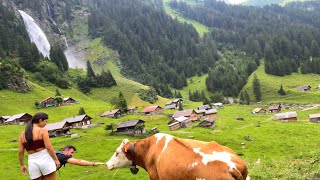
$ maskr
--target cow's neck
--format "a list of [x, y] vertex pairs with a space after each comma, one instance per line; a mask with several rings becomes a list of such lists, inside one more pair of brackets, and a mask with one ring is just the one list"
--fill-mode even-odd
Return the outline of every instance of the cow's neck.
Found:
[[[136, 141], [134, 147], [135, 150], [134, 151], [135, 161], [137, 165], [147, 170], [147, 165], [148, 161], [147, 160], [149, 148], [150, 143], [149, 142], [148, 137], [147, 139], [141, 140]], [[131, 159], [132, 161], [132, 157], [130, 157]]]

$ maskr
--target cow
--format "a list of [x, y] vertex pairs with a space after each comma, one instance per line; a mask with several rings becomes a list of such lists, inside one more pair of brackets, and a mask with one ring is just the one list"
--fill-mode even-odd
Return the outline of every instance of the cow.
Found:
[[168, 134], [159, 133], [142, 140], [138, 140], [130, 143], [128, 139], [124, 139], [106, 165], [109, 170], [117, 168], [131, 167], [131, 172], [134, 174], [138, 172], [137, 165], [145, 169], [148, 173], [151, 180], [187, 180], [192, 179], [197, 180], [210, 180], [214, 179], [225, 180], [242, 180], [249, 179], [246, 163], [241, 159], [232, 150], [213, 141], [207, 142], [190, 139], [181, 139]]

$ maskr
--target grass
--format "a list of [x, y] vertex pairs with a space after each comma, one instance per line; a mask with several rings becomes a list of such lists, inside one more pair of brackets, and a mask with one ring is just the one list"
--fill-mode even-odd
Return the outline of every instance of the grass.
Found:
[[180, 22], [185, 22], [189, 24], [193, 25], [193, 26], [197, 31], [201, 37], [205, 34], [203, 33], [209, 32], [209, 28], [206, 26], [196, 21], [189, 19], [184, 18], [181, 14], [177, 12], [170, 8], [169, 4], [170, 0], [165, 0], [163, 1], [164, 5], [165, 12], [173, 18], [177, 18]]

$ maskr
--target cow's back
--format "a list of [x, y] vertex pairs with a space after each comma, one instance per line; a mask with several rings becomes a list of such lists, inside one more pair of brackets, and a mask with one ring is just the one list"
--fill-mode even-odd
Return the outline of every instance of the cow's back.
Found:
[[155, 163], [159, 178], [160, 179], [229, 179], [245, 179], [247, 175], [247, 168], [245, 162], [241, 159], [230, 149], [215, 142], [206, 142], [194, 140], [181, 139], [175, 137], [164, 147], [166, 143], [165, 141], [160, 142], [156, 145], [157, 149]]

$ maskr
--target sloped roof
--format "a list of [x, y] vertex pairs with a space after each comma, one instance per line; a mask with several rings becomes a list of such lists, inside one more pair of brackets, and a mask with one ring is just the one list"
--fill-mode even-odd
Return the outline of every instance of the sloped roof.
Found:
[[5, 120], [10, 118], [12, 116], [0, 116], [0, 119], [5, 119]]
[[154, 112], [157, 108], [161, 108], [162, 110], [162, 107], [161, 107], [157, 105], [158, 106], [151, 106], [147, 107], [142, 110], [143, 113], [150, 112]]
[[176, 124], [179, 124], [179, 122], [174, 122], [168, 125], [170, 127]]
[[310, 113], [309, 118], [320, 118], [320, 113], [316, 114], [311, 114]]
[[[30, 114], [26, 113], [20, 113], [22, 114], [17, 114], [12, 116], [5, 121], [6, 122], [10, 122], [20, 118], [27, 114], [28, 115]], [[32, 117], [31, 114], [30, 116]]]
[[139, 122], [144, 122], [142, 123], [146, 122], [140, 119], [137, 120], [133, 120], [121, 122], [117, 127], [118, 128], [132, 127], [137, 125]]
[[206, 115], [211, 114], [216, 114], [217, 113], [217, 109], [209, 109], [205, 111], [205, 113]]
[[115, 109], [113, 110], [109, 110], [104, 112], [101, 116], [106, 116], [113, 115], [119, 111], [119, 109]]
[[196, 112], [192, 109], [188, 109], [190, 110], [186, 110], [174, 112], [174, 115], [173, 113], [172, 118], [174, 118], [182, 116], [188, 117], [194, 112]]
[[137, 108], [137, 106], [132, 106], [128, 107], [128, 110], [133, 110]]
[[181, 99], [174, 99], [172, 102], [176, 103], [180, 101], [184, 101]]
[[184, 122], [182, 121], [188, 120], [188, 118], [183, 116], [179, 116], [181, 117], [174, 118], [175, 120], [179, 122]]
[[223, 106], [223, 103], [219, 102], [218, 103], [214, 103], [211, 105], [216, 106], [220, 107]]
[[207, 103], [206, 105], [198, 106], [198, 110], [206, 109], [210, 109], [211, 108]]
[[196, 110], [194, 111], [198, 114], [207, 112], [206, 111], [205, 109], [201, 109], [200, 110]]
[[275, 119], [277, 120], [286, 119], [290, 118], [297, 117], [297, 113], [295, 112], [284, 112], [286, 113], [281, 113], [275, 114]]
[[55, 99], [52, 97], [48, 97], [46, 98], [41, 100], [40, 102], [42, 102], [46, 101], [50, 99]]
[[49, 131], [51, 131], [61, 129], [64, 127], [67, 122], [66, 121], [62, 121], [60, 122], [52, 123], [48, 124], [43, 128], [45, 128]]
[[176, 105], [174, 104], [169, 104], [167, 105], [166, 103], [165, 108], [166, 109], [175, 109], [176, 107]]
[[[79, 122], [83, 120], [87, 115], [85, 114], [83, 115], [81, 115], [67, 118], [62, 121], [64, 121], [70, 123]], [[88, 116], [90, 120], [91, 118], [92, 120], [92, 118]]]
[[65, 101], [69, 99], [74, 100], [74, 99], [70, 97], [67, 97], [63, 98], [63, 101]]
[[212, 118], [207, 118], [203, 121], [213, 123], [215, 120]]
[[281, 108], [280, 107], [280, 105], [278, 104], [276, 105], [271, 105], [269, 106], [269, 110], [273, 110]]

